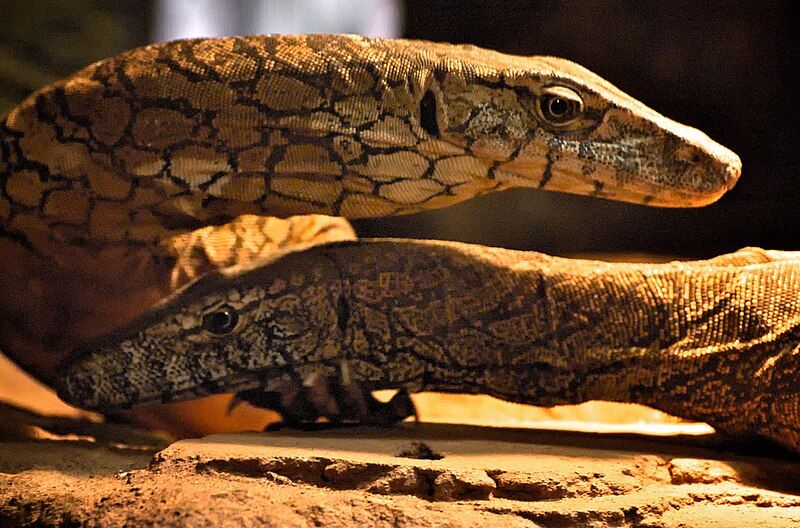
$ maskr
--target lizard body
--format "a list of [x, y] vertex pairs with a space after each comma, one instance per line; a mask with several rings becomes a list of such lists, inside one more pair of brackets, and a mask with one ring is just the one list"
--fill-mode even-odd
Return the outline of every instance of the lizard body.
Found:
[[[795, 383], [800, 353], [800, 262], [795, 254], [750, 249], [704, 261], [663, 264], [614, 264], [440, 241], [363, 240], [322, 245], [277, 256], [259, 266], [220, 271], [200, 279], [124, 330], [83, 347], [62, 378], [62, 394], [68, 401], [99, 410], [206, 395], [220, 390], [280, 392], [282, 376], [306, 380], [319, 376], [336, 379], [344, 369], [351, 383], [369, 390], [392, 389], [488, 394], [508, 401], [549, 406], [596, 400], [641, 403], [687, 419], [705, 421], [724, 434], [765, 436], [795, 450], [800, 449], [800, 394]], [[220, 313], [236, 320], [228, 328], [213, 327]]]
[[188, 40], [142, 47], [102, 61], [36, 92], [0, 120], [0, 252], [5, 272], [0, 278], [0, 348], [41, 380], [59, 384], [59, 366], [77, 347], [116, 327], [122, 328], [189, 281], [219, 267], [251, 264], [285, 246], [353, 238], [352, 229], [338, 217], [265, 218], [314, 213], [355, 217], [401, 214], [448, 205], [484, 193], [518, 186], [563, 191], [660, 206], [697, 206], [712, 202], [734, 184], [741, 170], [739, 158], [700, 132], [667, 119], [577, 64], [551, 57], [517, 57], [469, 46], [348, 36], [315, 35], [244, 37]]
[[515, 57], [473, 47], [411, 41], [313, 35], [190, 40], [144, 47], [104, 60], [35, 93], [7, 115], [1, 126], [4, 230], [41, 250], [56, 242], [93, 246], [155, 244], [174, 232], [225, 221], [244, 213], [284, 216], [303, 213], [333, 214], [352, 218], [405, 213], [449, 205], [487, 191], [524, 186], [672, 207], [704, 205], [715, 200], [737, 180], [741, 164], [736, 156], [698, 131], [666, 119], [575, 63], [551, 57]]

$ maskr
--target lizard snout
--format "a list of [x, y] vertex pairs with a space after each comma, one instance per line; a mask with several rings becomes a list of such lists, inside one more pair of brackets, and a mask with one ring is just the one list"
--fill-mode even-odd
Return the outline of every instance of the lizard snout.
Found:
[[705, 205], [715, 201], [736, 184], [741, 173], [742, 166], [740, 158], [732, 151], [713, 140], [700, 130], [663, 118], [661, 125], [668, 131], [664, 141], [664, 159], [667, 166], [671, 165], [679, 176], [670, 182], [677, 194], [685, 193], [689, 199], [689, 205]]

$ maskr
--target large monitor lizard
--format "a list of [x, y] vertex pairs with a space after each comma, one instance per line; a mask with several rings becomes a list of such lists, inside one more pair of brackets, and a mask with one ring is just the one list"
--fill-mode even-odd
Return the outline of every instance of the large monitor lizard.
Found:
[[[200, 278], [130, 325], [81, 348], [60, 379], [62, 398], [100, 411], [138, 404], [187, 399], [221, 391], [235, 392], [252, 404], [278, 409], [288, 423], [309, 422], [321, 416], [333, 421], [392, 423], [414, 413], [407, 392], [431, 391], [487, 394], [509, 401], [548, 406], [600, 400], [645, 404], [677, 416], [708, 423], [726, 435], [767, 437], [795, 450], [800, 449], [800, 423], [797, 373], [800, 336], [800, 254], [750, 249], [704, 261], [651, 265], [617, 264], [571, 259], [452, 242], [375, 239], [324, 244], [276, 255], [261, 264], [218, 271]], [[400, 389], [387, 405], [372, 399], [370, 389]]]
[[[590, 398], [636, 399], [652, 381], [647, 404], [751, 433], [756, 430], [793, 446], [797, 436], [769, 433], [794, 421], [774, 417], [769, 427], [729, 418], [735, 413], [764, 417], [762, 400], [748, 399], [759, 384], [740, 377], [755, 365], [745, 349], [757, 328], [765, 344], [757, 371], [777, 391], [783, 378], [774, 373], [794, 351], [770, 345], [794, 314], [782, 291], [792, 291], [792, 261], [755, 251], [722, 258], [716, 263], [644, 268], [565, 261], [484, 248], [421, 242], [364, 242], [287, 255], [242, 273], [205, 273], [235, 264], [250, 266], [284, 246], [353, 238], [346, 221], [318, 215], [281, 220], [266, 217], [316, 213], [354, 217], [399, 214], [444, 206], [484, 193], [518, 186], [563, 191], [660, 206], [698, 206], [712, 202], [735, 183], [741, 168], [738, 157], [700, 132], [663, 117], [578, 65], [553, 57], [517, 57], [468, 46], [344, 36], [271, 36], [180, 41], [140, 48], [94, 64], [31, 95], [0, 122], [0, 256], [3, 260], [0, 348], [77, 405], [107, 409], [153, 400], [172, 400], [212, 391], [239, 390], [252, 403], [276, 405], [290, 417], [309, 419], [295, 404], [311, 405], [311, 414], [391, 421], [410, 409], [400, 397], [394, 406], [377, 406], [362, 392], [380, 384], [493, 394], [547, 405]], [[279, 314], [232, 301], [229, 275], [238, 289], [252, 290], [251, 277], [276, 281], [265, 297], [278, 301], [288, 321], [323, 308], [318, 325], [299, 335], [284, 332]], [[686, 328], [705, 328], [702, 350], [690, 347], [666, 358], [657, 378], [645, 379], [653, 358], [683, 338]], [[396, 298], [409, 323], [372, 334], [373, 319]], [[729, 281], [759, 284], [772, 276], [775, 295], [740, 298]], [[606, 357], [603, 383], [577, 386], [591, 358]], [[373, 312], [348, 297], [357, 282], [382, 299]], [[220, 367], [231, 341], [243, 351], [235, 376]], [[295, 355], [269, 347], [263, 336], [309, 346]], [[203, 317], [195, 302], [223, 298], [231, 302]], [[425, 320], [467, 330], [460, 343], [438, 326], [421, 325]], [[736, 355], [714, 372], [712, 360], [735, 344]], [[264, 358], [292, 363], [274, 378]], [[546, 277], [571, 284], [570, 294], [546, 286]], [[484, 310], [495, 305], [493, 330], [485, 331]], [[630, 323], [647, 320], [646, 337], [631, 331]], [[497, 377], [495, 389], [478, 380], [479, 371]], [[247, 325], [268, 312], [274, 326]], [[426, 343], [428, 356], [418, 355], [409, 339]], [[696, 295], [683, 311], [678, 292]], [[579, 330], [597, 319], [591, 340]], [[370, 332], [368, 341], [335, 341], [334, 336], [352, 339]], [[544, 298], [552, 315], [534, 312]], [[164, 347], [163, 325], [171, 331], [170, 349]], [[282, 283], [286, 262], [298, 267]], [[160, 309], [151, 305], [177, 291]], [[557, 314], [574, 317], [554, 327]], [[184, 326], [175, 335], [174, 311]], [[641, 286], [659, 275], [658, 288]], [[749, 391], [729, 391], [740, 380]], [[178, 289], [196, 276], [201, 278], [186, 290]], [[762, 303], [782, 303], [765, 313]], [[397, 268], [371, 269], [370, 262]], [[114, 327], [118, 333], [94, 342]], [[134, 337], [114, 346], [118, 336]], [[402, 327], [409, 337], [395, 340]], [[351, 364], [357, 354], [370, 359]], [[426, 329], [438, 328], [427, 341]]]

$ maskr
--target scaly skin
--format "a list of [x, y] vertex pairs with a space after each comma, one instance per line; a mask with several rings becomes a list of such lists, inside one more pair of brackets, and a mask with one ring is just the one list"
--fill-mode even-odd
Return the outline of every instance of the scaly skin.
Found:
[[[287, 374], [303, 381], [320, 375], [334, 379], [345, 368], [354, 384], [369, 390], [388, 388], [488, 394], [509, 401], [548, 406], [598, 400], [641, 403], [687, 419], [705, 421], [725, 434], [765, 436], [795, 450], [800, 449], [800, 395], [795, 378], [800, 362], [800, 260], [796, 254], [749, 249], [707, 261], [658, 265], [612, 264], [445, 242], [389, 240], [367, 240], [324, 245], [285, 254], [257, 267], [214, 273], [196, 281], [129, 327], [80, 349], [80, 358], [64, 371], [61, 397], [83, 407], [106, 410], [142, 403], [179, 400], [220, 391], [280, 391], [274, 380]], [[238, 313], [238, 323], [226, 333], [208, 331], [209, 315], [224, 309]]]
[[[194, 40], [141, 48], [95, 64], [65, 80], [45, 87], [9, 113], [2, 125], [4, 231], [37, 248], [58, 241], [90, 246], [156, 244], [175, 230], [223, 221], [244, 213], [278, 216], [313, 213], [360, 217], [406, 213], [453, 204], [481, 193], [516, 186], [565, 191], [662, 206], [695, 206], [713, 202], [738, 179], [739, 158], [697, 131], [664, 118], [578, 65], [550, 57], [515, 57], [470, 47], [353, 37], [289, 36]], [[557, 89], [582, 99], [583, 112], [560, 126], [541, 117], [541, 98]]]
[[448, 205], [484, 193], [518, 186], [563, 191], [662, 206], [697, 206], [713, 201], [734, 184], [740, 173], [739, 158], [698, 131], [666, 119], [577, 64], [550, 57], [516, 57], [468, 46], [344, 36], [282, 36], [190, 40], [144, 47], [107, 59], [34, 93], [0, 121], [0, 257], [5, 272], [0, 276], [0, 348], [29, 371], [49, 383], [73, 348], [114, 328], [123, 327], [188, 281], [218, 267], [248, 263], [294, 243], [340, 240], [354, 236], [344, 220], [326, 217], [265, 220], [263, 216], [322, 213], [355, 217], [400, 214]]

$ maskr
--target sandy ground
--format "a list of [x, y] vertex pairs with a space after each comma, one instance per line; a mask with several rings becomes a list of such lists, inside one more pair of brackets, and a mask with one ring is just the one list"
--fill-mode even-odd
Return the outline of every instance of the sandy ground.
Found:
[[[0, 358], [0, 411], [0, 526], [395, 526], [535, 526], [561, 528], [585, 526], [672, 527], [800, 526], [800, 464], [797, 459], [738, 454], [720, 448], [720, 439], [701, 424], [687, 424], [648, 409], [597, 404], [549, 410], [512, 406], [485, 399], [423, 395], [416, 401], [426, 422], [452, 420], [463, 425], [405, 423], [393, 429], [355, 428], [306, 432], [283, 430], [264, 433], [225, 433], [174, 442], [168, 436], [99, 421], [98, 417], [71, 408]], [[200, 403], [212, 417], [227, 401], [226, 396]], [[238, 415], [215, 427], [234, 426]], [[203, 421], [191, 425], [209, 433]], [[493, 427], [463, 424], [493, 423]]]

